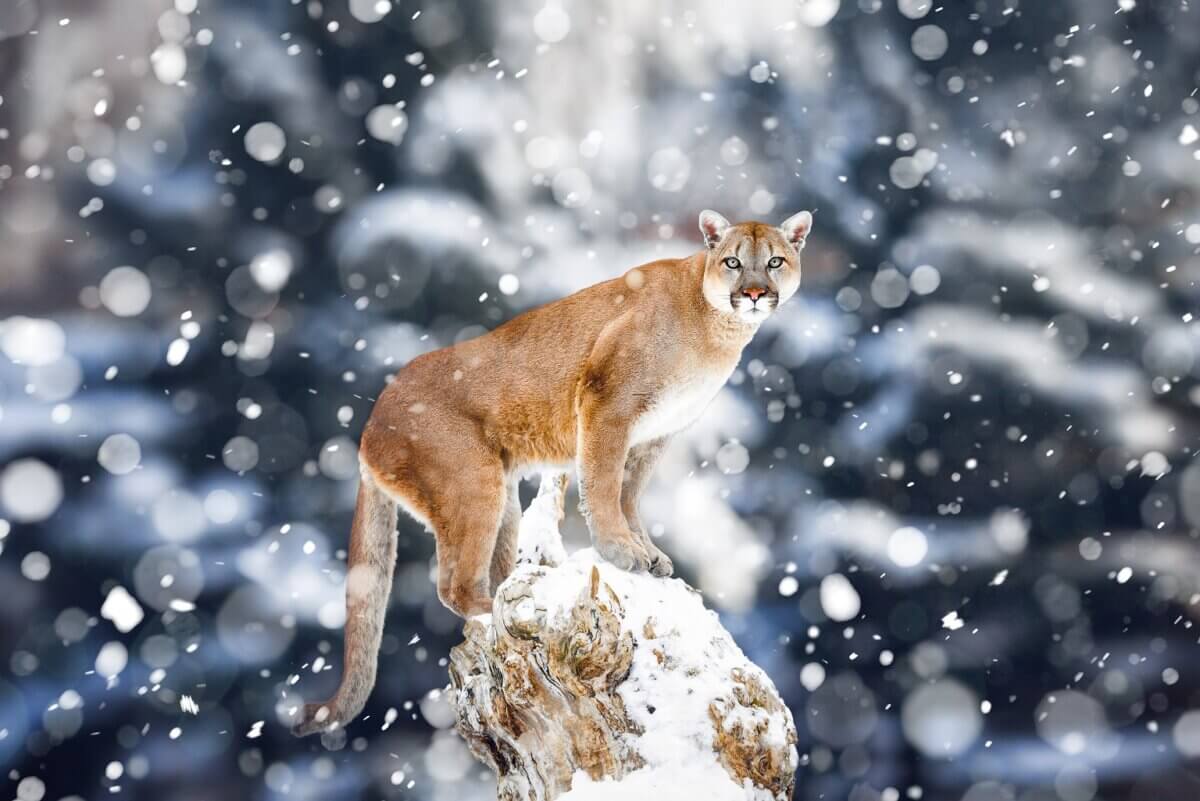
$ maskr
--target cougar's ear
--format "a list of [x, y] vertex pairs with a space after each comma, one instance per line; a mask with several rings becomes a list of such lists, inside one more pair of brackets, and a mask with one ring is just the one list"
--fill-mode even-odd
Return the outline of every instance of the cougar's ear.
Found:
[[812, 214], [808, 211], [801, 211], [785, 220], [779, 227], [785, 238], [798, 251], [802, 250], [807, 236], [811, 230], [813, 221]]
[[730, 226], [730, 222], [720, 214], [714, 211], [706, 209], [699, 214], [699, 226], [706, 245], [710, 250], [715, 248], [726, 231]]

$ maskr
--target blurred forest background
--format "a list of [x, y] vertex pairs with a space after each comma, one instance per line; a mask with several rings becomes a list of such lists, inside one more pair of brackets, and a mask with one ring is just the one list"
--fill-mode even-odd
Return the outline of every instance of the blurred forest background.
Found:
[[[406, 518], [378, 685], [364, 717], [325, 742], [290, 738], [287, 709], [331, 690], [340, 672], [345, 547], [357, 479], [355, 441], [384, 379], [416, 354], [476, 335], [527, 309], [654, 258], [697, 251], [699, 209], [776, 222], [804, 207], [816, 211], [800, 293], [762, 330], [726, 391], [669, 452], [644, 509], [676, 565], [780, 688], [800, 726], [801, 801], [1193, 801], [1200, 796], [1200, 462], [1200, 11], [1188, 0], [848, 0], [627, 2], [432, 0], [4, 0], [0, 5], [0, 757], [7, 797], [44, 799], [492, 799], [495, 785], [457, 738], [441, 687], [460, 623], [439, 605], [430, 579], [433, 540]], [[587, 541], [573, 512], [569, 546]]]

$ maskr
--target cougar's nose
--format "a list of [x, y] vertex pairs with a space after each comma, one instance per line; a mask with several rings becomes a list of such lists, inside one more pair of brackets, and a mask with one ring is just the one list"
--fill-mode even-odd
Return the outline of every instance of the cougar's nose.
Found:
[[744, 289], [743, 292], [746, 296], [750, 297], [752, 301], [757, 301], [757, 299], [766, 293], [766, 288], [753, 287]]

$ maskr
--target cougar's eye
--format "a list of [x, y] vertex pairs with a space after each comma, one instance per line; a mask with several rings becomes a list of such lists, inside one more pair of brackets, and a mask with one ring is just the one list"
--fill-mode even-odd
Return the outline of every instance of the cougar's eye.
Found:
[[737, 270], [741, 268], [741, 264], [739, 260], [735, 257], [728, 257], [723, 260], [724, 265], [729, 269], [733, 270]]
[[767, 266], [772, 269], [776, 269], [782, 266], [784, 261], [782, 257], [776, 256], [770, 259]]

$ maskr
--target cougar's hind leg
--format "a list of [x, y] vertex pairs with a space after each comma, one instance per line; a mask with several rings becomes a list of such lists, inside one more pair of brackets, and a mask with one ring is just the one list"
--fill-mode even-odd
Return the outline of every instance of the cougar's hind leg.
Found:
[[517, 559], [520, 522], [522, 513], [518, 490], [518, 479], [512, 476], [508, 482], [507, 496], [492, 557], [490, 571], [490, 594], [493, 598], [499, 586], [515, 568]]
[[488, 612], [491, 608], [491, 568], [498, 534], [508, 495], [507, 481], [499, 458], [487, 453], [473, 463], [461, 464], [453, 484], [439, 489], [440, 503], [435, 500], [436, 516], [433, 522], [436, 536], [439, 567], [438, 589], [440, 598], [447, 607], [463, 618]]

